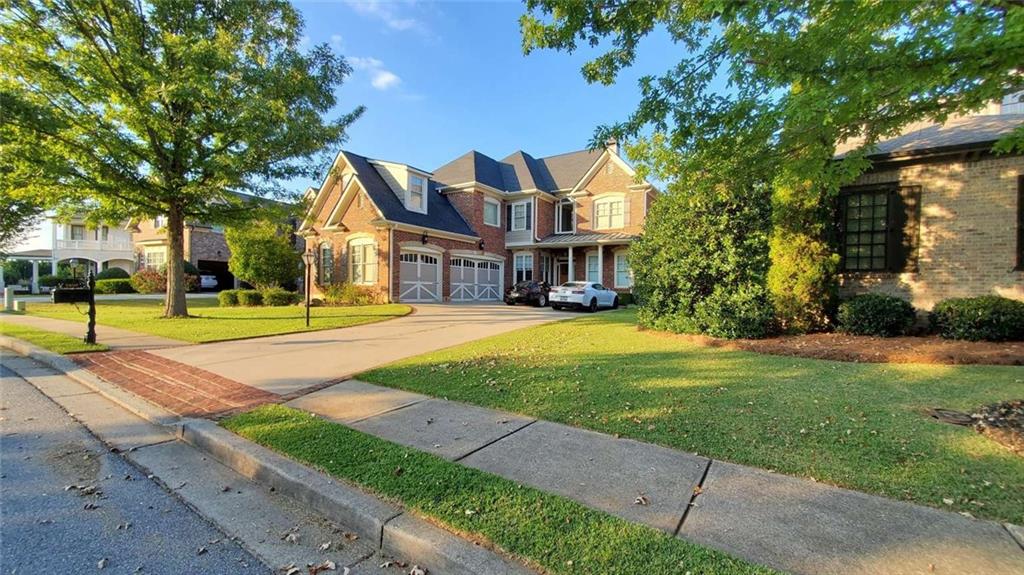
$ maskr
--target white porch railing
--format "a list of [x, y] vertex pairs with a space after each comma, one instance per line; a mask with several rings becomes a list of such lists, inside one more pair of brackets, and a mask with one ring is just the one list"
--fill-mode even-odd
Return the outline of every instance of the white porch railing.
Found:
[[133, 244], [128, 241], [77, 240], [57, 239], [56, 244], [57, 250], [101, 251], [108, 252], [115, 251], [122, 252], [133, 252]]

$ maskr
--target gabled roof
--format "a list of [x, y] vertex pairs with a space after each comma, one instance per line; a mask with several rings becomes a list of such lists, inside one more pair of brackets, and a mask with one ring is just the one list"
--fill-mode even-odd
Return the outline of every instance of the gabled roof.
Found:
[[[983, 147], [994, 143], [1024, 123], [1024, 114], [1002, 114], [1000, 115], [983, 115], [969, 116], [951, 120], [943, 124], [933, 124], [922, 127], [878, 143], [868, 157], [876, 159], [888, 157], [909, 156], [927, 152], [931, 153], [970, 147]], [[836, 157], [841, 157], [850, 150], [846, 149]]]
[[602, 155], [604, 150], [585, 150], [537, 159], [520, 150], [499, 161], [477, 151], [472, 150], [434, 171], [434, 178], [445, 187], [474, 181], [507, 192], [538, 189], [549, 192], [573, 188]]
[[435, 182], [430, 181], [427, 197], [427, 214], [407, 210], [402, 202], [376, 169], [370, 163], [368, 158], [344, 150], [343, 156], [352, 167], [360, 184], [386, 220], [406, 224], [475, 237], [476, 233], [462, 217], [446, 197], [438, 192]]

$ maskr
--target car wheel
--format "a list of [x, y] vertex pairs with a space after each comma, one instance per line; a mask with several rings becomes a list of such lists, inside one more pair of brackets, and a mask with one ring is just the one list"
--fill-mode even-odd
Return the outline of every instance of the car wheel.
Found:
[[540, 294], [535, 301], [535, 304], [539, 307], [546, 307], [548, 302], [546, 296], [542, 294]]
[[598, 309], [598, 305], [597, 300], [596, 298], [592, 298], [589, 303], [588, 310], [591, 313], [595, 313]]
[[618, 297], [615, 297], [613, 301], [612, 308], [613, 309], [618, 309], [620, 304], [619, 305], [619, 301]]

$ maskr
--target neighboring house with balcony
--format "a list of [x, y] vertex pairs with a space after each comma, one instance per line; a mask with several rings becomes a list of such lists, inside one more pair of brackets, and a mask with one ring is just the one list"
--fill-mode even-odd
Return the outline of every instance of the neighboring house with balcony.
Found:
[[316, 256], [314, 290], [319, 293], [332, 283], [348, 282], [376, 290], [382, 300], [411, 302], [452, 301], [500, 301], [504, 288], [518, 281], [537, 279], [559, 284], [571, 280], [589, 280], [626, 293], [631, 289], [632, 277], [627, 258], [628, 246], [640, 234], [646, 214], [659, 192], [648, 182], [638, 181], [632, 168], [621, 158], [613, 141], [605, 150], [579, 151], [539, 159], [519, 151], [499, 161], [474, 150], [431, 172], [405, 164], [371, 159], [346, 151], [340, 152], [319, 189], [308, 189], [309, 213], [299, 232]]
[[121, 224], [109, 224], [91, 225], [86, 223], [83, 217], [77, 216], [66, 222], [52, 221], [53, 231], [51, 273], [56, 274], [58, 264], [74, 260], [86, 266], [86, 271], [90, 270], [96, 272], [113, 267], [121, 268], [131, 274], [135, 269], [134, 248], [131, 233]]

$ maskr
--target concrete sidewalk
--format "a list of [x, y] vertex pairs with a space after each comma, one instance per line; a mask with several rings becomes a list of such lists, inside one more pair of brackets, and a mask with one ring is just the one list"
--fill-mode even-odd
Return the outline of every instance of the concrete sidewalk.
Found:
[[1024, 575], [1024, 535], [1019, 528], [771, 473], [759, 469], [716, 461], [684, 452], [502, 412], [349, 380], [286, 403], [374, 435], [578, 501], [583, 504], [758, 563], [798, 574], [951, 574]]
[[[108, 346], [114, 351], [125, 350], [135, 350], [180, 347], [192, 345], [190, 343], [158, 336], [140, 333], [113, 327], [96, 324], [97, 341]], [[26, 326], [64, 334], [77, 338], [84, 338], [87, 328], [85, 323], [26, 315], [10, 314], [0, 314], [0, 322]]]

